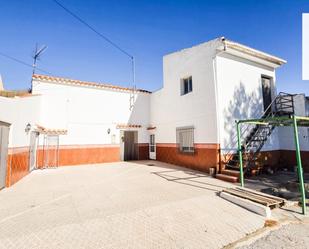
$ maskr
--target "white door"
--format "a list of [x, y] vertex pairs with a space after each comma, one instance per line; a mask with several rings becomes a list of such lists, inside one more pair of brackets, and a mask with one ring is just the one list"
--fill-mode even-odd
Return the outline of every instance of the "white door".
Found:
[[153, 160], [156, 160], [156, 148], [155, 139], [155, 135], [153, 134], [150, 135], [149, 150], [149, 158]]
[[0, 189], [4, 188], [5, 186], [6, 175], [7, 165], [8, 145], [9, 133], [9, 126], [1, 123], [0, 121]]
[[30, 143], [30, 149], [29, 166], [29, 171], [31, 171], [35, 169], [36, 167], [37, 152], [37, 148], [38, 136], [39, 136], [38, 132], [31, 132]]

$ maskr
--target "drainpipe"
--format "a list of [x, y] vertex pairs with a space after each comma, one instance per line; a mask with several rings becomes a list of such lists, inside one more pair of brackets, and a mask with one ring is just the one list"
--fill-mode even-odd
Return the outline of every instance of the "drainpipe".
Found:
[[[225, 52], [226, 50], [226, 46], [225, 39], [226, 38], [222, 37], [220, 39], [223, 44], [224, 47], [222, 51], [216, 52], [214, 56], [212, 57], [213, 63], [214, 80], [215, 88], [215, 93], [216, 107], [216, 111], [217, 129], [217, 141], [219, 142], [219, 146], [221, 142], [220, 125], [220, 118], [218, 113], [219, 107], [218, 94], [217, 73], [217, 56]], [[219, 166], [221, 169], [221, 148], [219, 148]], [[218, 170], [217, 171], [218, 173]]]

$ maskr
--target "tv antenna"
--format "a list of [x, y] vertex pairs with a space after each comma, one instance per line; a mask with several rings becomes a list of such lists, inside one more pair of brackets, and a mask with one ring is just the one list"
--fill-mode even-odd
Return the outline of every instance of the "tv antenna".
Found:
[[33, 59], [33, 70], [32, 75], [36, 74], [35, 73], [36, 68], [37, 64], [37, 60], [40, 60], [40, 57], [44, 52], [47, 48], [47, 47], [48, 46], [44, 45], [39, 48], [38, 43], [36, 43], [36, 45], [34, 53], [32, 57]]

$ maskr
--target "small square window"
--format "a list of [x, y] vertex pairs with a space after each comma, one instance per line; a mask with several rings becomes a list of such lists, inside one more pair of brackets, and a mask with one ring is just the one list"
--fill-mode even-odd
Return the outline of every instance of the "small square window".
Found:
[[176, 136], [178, 148], [180, 152], [185, 153], [194, 153], [194, 128], [192, 127], [184, 127], [180, 128], [177, 128], [176, 131]]
[[182, 79], [181, 82], [181, 95], [184, 95], [189, 93], [192, 92], [193, 88], [192, 81], [192, 76], [190, 76], [190, 77]]

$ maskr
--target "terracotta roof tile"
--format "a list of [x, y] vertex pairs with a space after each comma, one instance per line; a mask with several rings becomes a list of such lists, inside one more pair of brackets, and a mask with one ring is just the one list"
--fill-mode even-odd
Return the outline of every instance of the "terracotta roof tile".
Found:
[[117, 124], [116, 128], [119, 129], [136, 128], [140, 128], [143, 126], [136, 124]]
[[67, 134], [67, 130], [65, 129], [52, 129], [44, 127], [40, 125], [35, 125], [37, 126], [36, 131], [37, 131], [42, 134], [51, 135], [65, 135]]
[[[61, 84], [73, 85], [85, 87], [101, 88], [105, 88], [110, 89], [122, 91], [132, 91], [132, 88], [130, 88], [119, 86], [109, 84], [92, 82], [84, 81], [77, 80], [59, 77], [57, 77], [45, 75], [34, 74], [31, 79], [46, 81], [50, 83]], [[146, 90], [140, 89], [135, 90], [138, 92], [145, 93], [151, 93], [151, 92]]]

